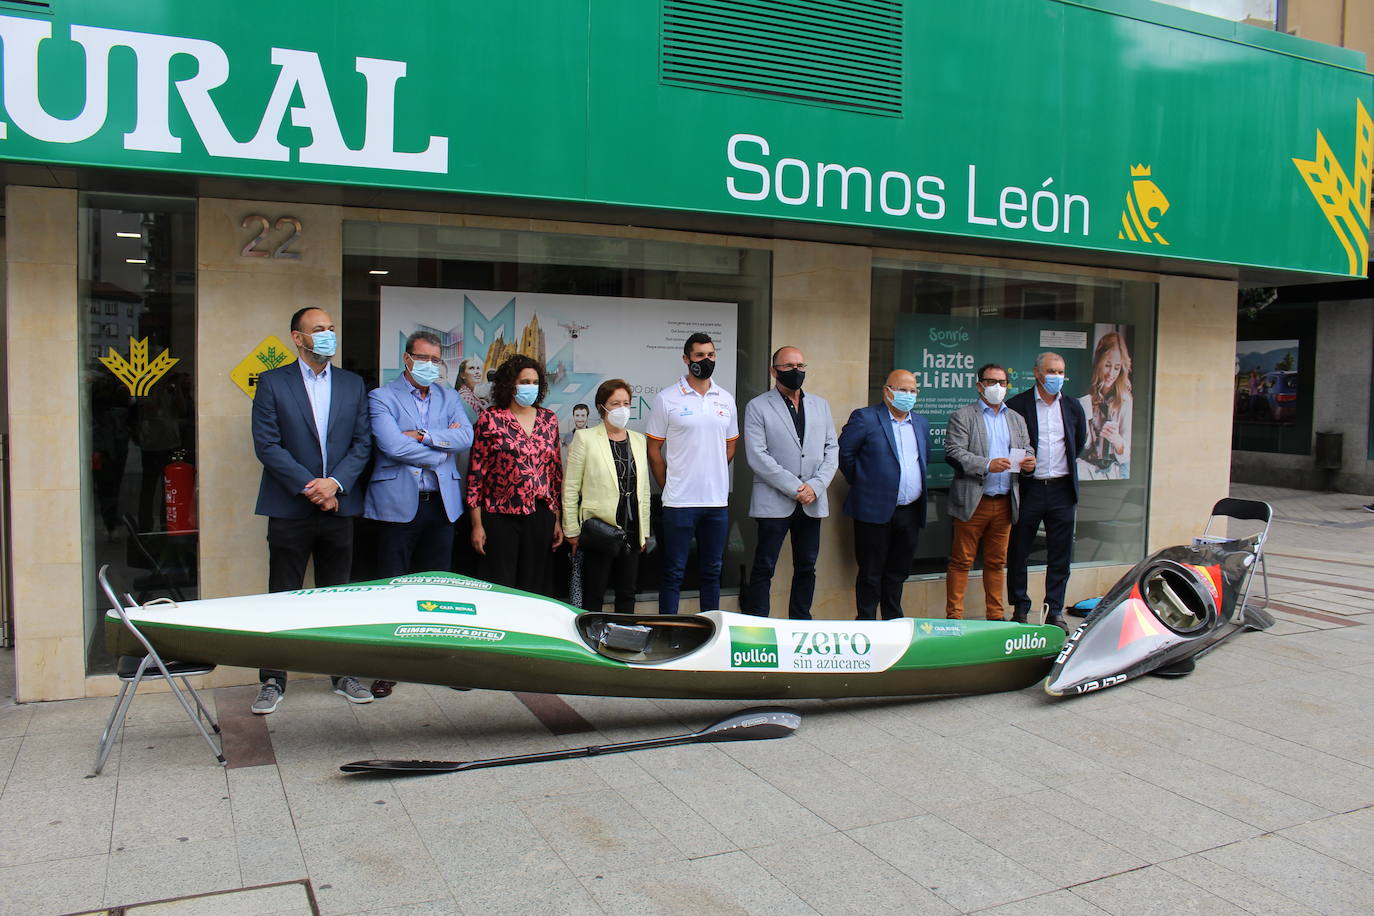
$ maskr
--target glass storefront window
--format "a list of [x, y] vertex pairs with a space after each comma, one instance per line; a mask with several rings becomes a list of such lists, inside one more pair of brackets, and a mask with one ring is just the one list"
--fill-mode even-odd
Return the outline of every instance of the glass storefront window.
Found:
[[[891, 368], [907, 368], [916, 373], [921, 389], [916, 409], [930, 421], [934, 440], [930, 474], [933, 513], [922, 536], [913, 574], [944, 573], [952, 537], [946, 507], [952, 469], [944, 462], [943, 439], [948, 414], [977, 399], [976, 369], [994, 361], [1007, 368], [1013, 395], [1034, 385], [1033, 366], [1038, 353], [1054, 350], [1066, 359], [1066, 393], [1082, 402], [1094, 442], [1077, 459], [1080, 490], [1074, 552], [1075, 563], [1116, 564], [1137, 562], [1144, 554], [1152, 418], [1156, 299], [1156, 284], [1121, 279], [875, 259], [873, 275], [869, 389], [874, 403]], [[1045, 563], [1043, 532], [1030, 559], [1033, 565]], [[1120, 437], [1126, 449], [1111, 448], [1108, 441]]]
[[83, 476], [83, 552], [85, 569], [87, 668], [90, 673], [109, 672], [114, 661], [105, 651], [102, 619], [108, 604], [97, 583], [96, 572], [108, 563], [113, 585], [140, 601], [162, 596], [180, 600], [198, 598], [198, 531], [196, 518], [195, 301], [195, 204], [193, 200], [86, 194], [80, 202], [79, 353], [85, 371], [81, 388]]
[[[769, 387], [771, 255], [768, 251], [656, 241], [522, 231], [358, 221], [344, 223], [344, 299], [340, 316], [342, 365], [361, 374], [371, 388], [398, 376], [404, 339], [412, 330], [429, 329], [441, 337], [447, 384], [477, 386], [511, 353], [524, 352], [545, 362], [551, 386], [544, 405], [557, 413], [567, 443], [579, 422], [597, 423], [592, 397], [602, 379], [625, 378], [635, 391], [630, 427], [642, 431], [655, 393], [683, 375], [682, 344], [691, 333], [704, 330], [716, 340], [719, 360], [713, 380], [732, 392], [741, 415], [746, 402]], [[725, 593], [737, 591], [754, 548], [755, 526], [746, 522], [752, 475], [741, 452], [732, 463], [729, 538], [721, 580]], [[478, 559], [469, 546], [465, 515], [456, 534], [455, 570], [480, 575]], [[369, 524], [360, 520], [356, 535], [354, 579], [370, 578]], [[638, 590], [643, 600], [657, 591], [659, 559], [656, 551], [641, 560]], [[565, 550], [555, 560], [553, 594], [566, 597], [568, 575]], [[695, 557], [691, 558], [683, 586], [684, 610], [695, 609]], [[655, 492], [652, 523], [657, 536], [660, 504]]]

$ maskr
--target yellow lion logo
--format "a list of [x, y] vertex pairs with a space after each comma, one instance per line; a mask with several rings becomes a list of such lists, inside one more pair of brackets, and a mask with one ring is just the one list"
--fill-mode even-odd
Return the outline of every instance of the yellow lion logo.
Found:
[[1129, 169], [1133, 180], [1132, 188], [1126, 193], [1126, 201], [1121, 216], [1122, 228], [1117, 238], [1148, 243], [1156, 243], [1166, 246], [1170, 243], [1156, 230], [1160, 219], [1169, 209], [1171, 203], [1151, 178], [1151, 167], [1143, 164], [1137, 164]]

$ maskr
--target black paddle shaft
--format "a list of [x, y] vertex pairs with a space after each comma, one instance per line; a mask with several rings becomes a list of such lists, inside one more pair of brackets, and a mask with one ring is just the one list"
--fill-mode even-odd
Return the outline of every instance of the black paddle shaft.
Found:
[[738, 712], [692, 734], [583, 747], [470, 761], [382, 760], [365, 760], [342, 765], [341, 771], [347, 773], [409, 773], [416, 774], [457, 772], [475, 769], [585, 757], [694, 743], [706, 743], [724, 741], [772, 739], [789, 735], [800, 726], [801, 716], [796, 711], [782, 707], [759, 707]]

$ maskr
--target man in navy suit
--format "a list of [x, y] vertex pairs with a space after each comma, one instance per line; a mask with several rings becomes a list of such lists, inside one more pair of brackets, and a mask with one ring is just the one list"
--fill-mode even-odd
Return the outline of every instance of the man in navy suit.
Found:
[[919, 533], [926, 521], [927, 493], [927, 467], [931, 441], [928, 421], [912, 411], [919, 388], [912, 372], [896, 369], [887, 377], [882, 403], [854, 410], [839, 437], [839, 468], [851, 486], [843, 511], [854, 519], [854, 539], [858, 570], [856, 581], [857, 619], [875, 619], [880, 603], [884, 620], [902, 617], [901, 594], [915, 554]]
[[[356, 485], [370, 455], [370, 434], [365, 387], [361, 376], [329, 365], [338, 348], [334, 325], [327, 311], [307, 307], [293, 314], [290, 334], [299, 354], [299, 361], [263, 373], [258, 378], [252, 411], [252, 429], [255, 452], [263, 467], [256, 513], [268, 517], [269, 592], [301, 589], [308, 560], [314, 558], [316, 587], [345, 584], [351, 575], [353, 518], [363, 509], [363, 495]], [[261, 690], [251, 709], [259, 715], [273, 712], [285, 690], [286, 672], [264, 668], [260, 672]], [[372, 695], [355, 677], [333, 677], [335, 691], [354, 703], [372, 702]]]
[[1037, 461], [1033, 474], [1018, 474], [1019, 513], [1012, 530], [1008, 555], [1008, 594], [1015, 622], [1027, 623], [1031, 603], [1028, 591], [1028, 559], [1037, 530], [1043, 521], [1047, 540], [1046, 600], [1047, 623], [1065, 628], [1063, 609], [1071, 562], [1078, 487], [1076, 458], [1087, 440], [1087, 422], [1079, 400], [1060, 395], [1065, 378], [1065, 362], [1059, 354], [1048, 352], [1039, 354], [1034, 371], [1036, 386], [1009, 399], [1006, 405], [1024, 418]]

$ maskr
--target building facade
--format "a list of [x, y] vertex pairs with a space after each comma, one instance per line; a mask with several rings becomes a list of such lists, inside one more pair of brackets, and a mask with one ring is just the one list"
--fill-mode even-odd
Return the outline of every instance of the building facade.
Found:
[[[1228, 485], [1238, 287], [1364, 276], [1367, 259], [1371, 86], [1362, 55], [1138, 0], [837, 0], [797, 7], [740, 0], [580, 0], [530, 18], [513, 5], [414, 0], [404, 19], [338, 18], [332, 3], [139, 6], [87, 0], [48, 4], [0, 2], [0, 167], [4, 170], [8, 572], [20, 700], [113, 693], [94, 575], [104, 565], [139, 600], [253, 593], [266, 589], [266, 521], [252, 513], [259, 471], [247, 425], [255, 375], [290, 358], [288, 317], [307, 304], [331, 311], [340, 327], [340, 364], [379, 385], [399, 372], [400, 342], [418, 327], [439, 332], [451, 382], [465, 360], [487, 365], [515, 347], [542, 358], [553, 378], [549, 403], [567, 428], [602, 378], [622, 376], [635, 385], [640, 429], [655, 392], [681, 375], [681, 340], [697, 329], [717, 337], [722, 381], [741, 406], [768, 386], [768, 357], [780, 345], [800, 346], [811, 365], [806, 389], [829, 399], [839, 421], [874, 400], [890, 368], [916, 371], [936, 437], [932, 515], [907, 587], [908, 615], [940, 615], [948, 531], [940, 450], [944, 416], [974, 395], [974, 368], [995, 359], [1024, 387], [1038, 351], [1065, 354], [1071, 394], [1098, 410], [1088, 386], [1105, 361], [1124, 374], [1125, 453], [1080, 456], [1083, 489], [1070, 598], [1096, 595], [1149, 550], [1189, 538]], [[852, 528], [836, 509], [824, 526], [815, 613], [853, 616]], [[723, 607], [731, 610], [753, 546], [747, 465], [734, 462]], [[650, 560], [640, 581], [644, 610], [652, 606], [657, 574]], [[364, 524], [354, 577], [369, 574]], [[217, 671], [218, 684], [250, 681], [250, 671]]]

